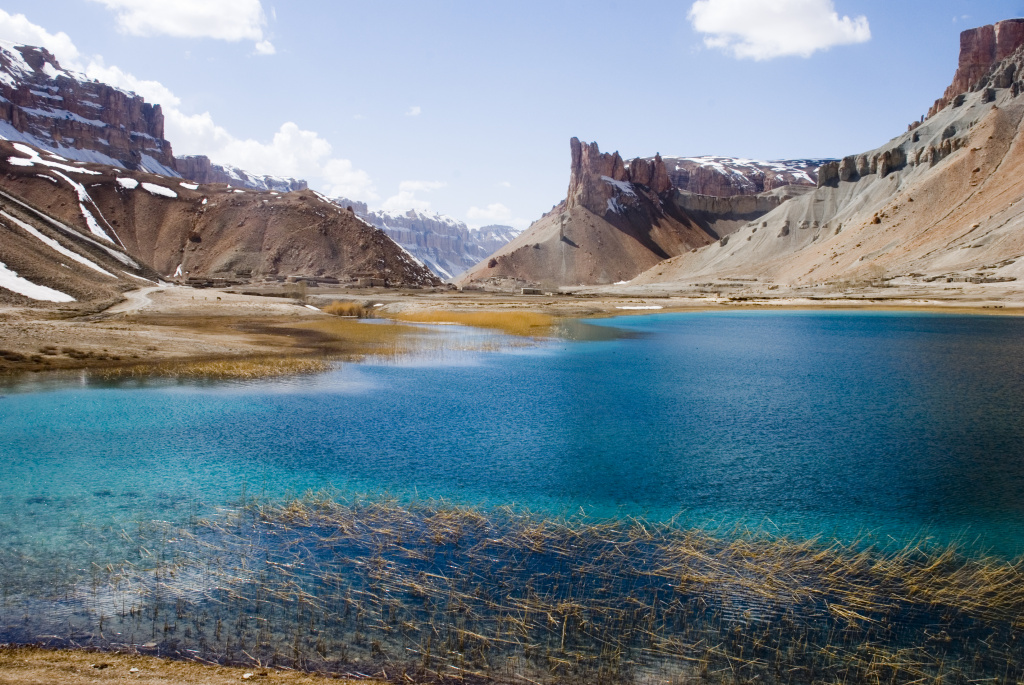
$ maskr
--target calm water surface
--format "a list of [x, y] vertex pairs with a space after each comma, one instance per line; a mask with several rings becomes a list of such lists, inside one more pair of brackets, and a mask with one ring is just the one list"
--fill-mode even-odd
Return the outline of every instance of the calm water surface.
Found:
[[99, 387], [9, 388], [0, 402], [0, 501], [4, 509], [0, 539], [10, 555], [82, 545], [83, 530], [142, 520], [174, 520], [237, 500], [243, 491], [277, 498], [324, 486], [488, 505], [513, 503], [535, 509], [612, 516], [684, 517], [695, 524], [730, 525], [740, 521], [795, 535], [835, 535], [848, 540], [866, 533], [904, 541], [927, 535], [1013, 556], [1024, 551], [1024, 318], [873, 313], [773, 313], [668, 314], [595, 321], [592, 325], [630, 333], [599, 342], [555, 341], [525, 349], [418, 357], [399, 363], [346, 364], [332, 374], [295, 380], [237, 384]]

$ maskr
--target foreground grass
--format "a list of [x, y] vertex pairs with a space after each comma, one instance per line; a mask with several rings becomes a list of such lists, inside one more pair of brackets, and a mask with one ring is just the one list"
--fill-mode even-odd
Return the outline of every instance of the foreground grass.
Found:
[[1024, 676], [1024, 562], [966, 554], [953, 547], [877, 548], [866, 541], [849, 543], [789, 539], [741, 529], [712, 531], [637, 519], [605, 521], [537, 515], [508, 508], [482, 510], [435, 502], [406, 502], [318, 493], [283, 502], [251, 501], [190, 527], [133, 531], [134, 560], [96, 576], [91, 589], [92, 635], [104, 634], [107, 648], [148, 642], [167, 653], [197, 656], [209, 661], [283, 666], [360, 677], [376, 675], [399, 681], [481, 680], [542, 683], [709, 682], [736, 683], [1018, 683]]

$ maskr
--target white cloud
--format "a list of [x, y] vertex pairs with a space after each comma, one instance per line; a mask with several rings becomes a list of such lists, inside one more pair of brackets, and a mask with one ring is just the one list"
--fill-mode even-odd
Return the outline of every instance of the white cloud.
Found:
[[209, 113], [187, 114], [181, 109], [182, 101], [167, 87], [156, 81], [140, 79], [116, 66], [107, 66], [101, 56], [85, 60], [69, 37], [65, 33], [52, 34], [32, 23], [22, 15], [10, 15], [0, 9], [0, 39], [41, 46], [53, 52], [63, 67], [84, 73], [88, 77], [142, 95], [148, 102], [161, 104], [165, 118], [165, 137], [172, 142], [176, 154], [205, 154], [217, 163], [234, 165], [253, 173], [302, 178], [331, 195], [371, 201], [378, 199], [372, 180], [366, 172], [356, 169], [349, 160], [333, 157], [331, 144], [314, 132], [303, 130], [293, 122], [283, 124], [268, 143], [250, 139], [238, 139], [223, 127], [216, 124]]
[[65, 33], [51, 34], [41, 27], [32, 23], [22, 14], [12, 15], [0, 9], [0, 39], [12, 41], [18, 44], [24, 44], [44, 47], [50, 51], [65, 68], [81, 71], [80, 54], [70, 37]]
[[157, 0], [91, 0], [101, 4], [110, 10], [116, 12], [118, 29], [130, 35], [143, 36], [164, 35], [185, 38], [210, 38], [235, 42], [243, 40], [261, 41], [264, 37], [263, 28], [266, 24], [266, 16], [259, 0]]
[[795, 55], [807, 58], [819, 50], [826, 50], [834, 46], [867, 42], [872, 38], [868, 20], [864, 15], [853, 18], [837, 15], [833, 0], [699, 0], [690, 7], [689, 18], [696, 30], [706, 35], [704, 40], [705, 46], [731, 52], [736, 58], [762, 60]]
[[257, 53], [261, 55], [267, 55], [267, 56], [276, 54], [276, 47], [270, 42], [266, 40], [256, 43], [255, 48]]
[[373, 182], [365, 171], [355, 169], [351, 161], [332, 157], [332, 145], [315, 132], [304, 130], [292, 121], [283, 124], [268, 143], [250, 139], [237, 139], [222, 127], [215, 124], [210, 114], [187, 115], [175, 109], [165, 111], [166, 134], [179, 154], [205, 154], [216, 162], [234, 165], [253, 173], [292, 177], [305, 179], [332, 197], [339, 196], [372, 201], [378, 199]]
[[498, 187], [510, 189], [512, 186], [511, 182], [507, 181], [502, 181], [496, 184]]
[[412, 209], [422, 212], [428, 212], [431, 207], [430, 201], [418, 197], [416, 193], [429, 192], [440, 189], [446, 186], [445, 182], [429, 181], [404, 181], [400, 183], [398, 194], [387, 198], [380, 207], [386, 211], [406, 211]]
[[419, 106], [413, 106], [406, 112], [406, 116], [413, 117], [420, 116], [422, 112], [422, 108]]
[[482, 209], [474, 206], [467, 211], [467, 216], [470, 220], [475, 221], [497, 222], [511, 220], [512, 216], [510, 209], [501, 203], [493, 203]]
[[501, 203], [494, 203], [486, 206], [485, 208], [471, 207], [467, 211], [466, 215], [470, 222], [476, 227], [493, 224], [509, 225], [521, 230], [525, 228], [530, 224], [529, 220], [518, 218], [514, 218], [510, 209]]

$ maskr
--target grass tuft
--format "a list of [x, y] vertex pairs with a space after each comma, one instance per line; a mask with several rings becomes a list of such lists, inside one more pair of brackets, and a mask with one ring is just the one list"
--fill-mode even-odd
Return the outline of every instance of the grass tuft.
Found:
[[356, 302], [336, 301], [328, 305], [322, 309], [325, 313], [342, 317], [369, 318], [372, 312]]

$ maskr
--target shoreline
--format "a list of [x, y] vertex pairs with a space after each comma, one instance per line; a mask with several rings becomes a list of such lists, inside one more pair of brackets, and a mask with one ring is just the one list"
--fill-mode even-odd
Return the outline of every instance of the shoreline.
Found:
[[182, 683], [193, 685], [222, 685], [239, 682], [280, 683], [299, 685], [318, 685], [329, 682], [372, 684], [384, 681], [371, 679], [347, 679], [288, 669], [253, 666], [246, 667], [224, 666], [195, 660], [173, 659], [135, 653], [105, 652], [82, 649], [48, 648], [36, 646], [22, 646], [0, 645], [0, 685], [51, 685], [58, 682], [67, 685], [86, 685], [131, 682], [146, 683], [150, 685], [178, 685]]
[[[140, 288], [104, 309], [68, 318], [46, 308], [0, 307], [0, 379], [52, 378], [71, 373], [97, 373], [101, 376], [241, 378], [312, 372], [337, 361], [352, 361], [385, 348], [393, 350], [414, 324], [442, 322], [446, 311], [453, 313], [453, 322], [479, 326], [471, 314], [492, 313], [486, 327], [521, 336], [548, 337], [536, 326], [534, 331], [493, 321], [505, 313], [556, 320], [696, 312], [784, 311], [859, 311], [987, 316], [1024, 316], [1024, 295], [1003, 288], [987, 293], [982, 285], [964, 296], [930, 297], [918, 291], [869, 290], [838, 298], [825, 293], [735, 294], [725, 296], [593, 290], [535, 296], [506, 293], [326, 289], [300, 301], [283, 298], [280, 293], [255, 293], [170, 286]], [[359, 302], [375, 320], [387, 320], [393, 325], [370, 328], [358, 324], [356, 319], [332, 316], [320, 310], [333, 301]]]

